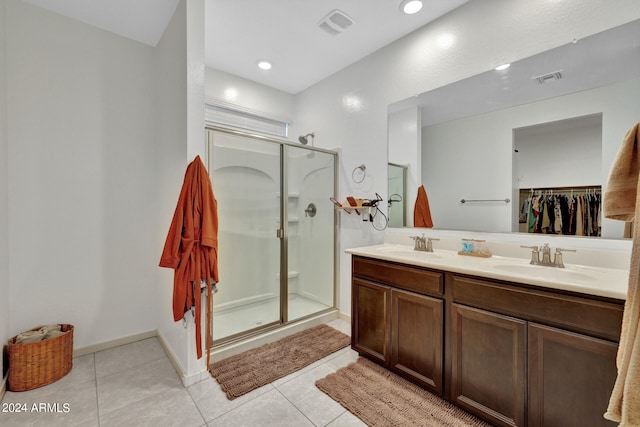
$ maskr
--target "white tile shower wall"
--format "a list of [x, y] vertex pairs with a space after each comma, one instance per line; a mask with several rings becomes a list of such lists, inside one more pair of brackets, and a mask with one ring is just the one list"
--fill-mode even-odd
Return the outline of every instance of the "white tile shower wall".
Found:
[[[218, 202], [220, 254], [218, 259], [222, 276], [219, 291], [214, 298], [214, 308], [217, 310], [229, 308], [240, 303], [245, 304], [278, 297], [279, 293], [278, 275], [280, 260], [278, 249], [279, 242], [275, 237], [280, 208], [278, 195], [280, 176], [278, 147], [267, 144], [263, 153], [260, 146], [244, 148], [236, 145], [245, 142], [244, 138], [218, 133], [214, 133], [214, 140], [218, 140], [212, 153], [214, 157], [211, 174], [214, 184], [214, 190]], [[279, 316], [279, 311], [275, 311], [267, 321], [275, 321]]]

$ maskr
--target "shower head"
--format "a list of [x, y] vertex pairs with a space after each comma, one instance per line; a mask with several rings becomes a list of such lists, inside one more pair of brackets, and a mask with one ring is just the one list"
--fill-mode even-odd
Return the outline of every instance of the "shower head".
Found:
[[299, 142], [303, 144], [303, 145], [307, 145], [309, 141], [308, 140], [309, 136], [311, 138], [312, 144], [313, 146], [313, 139], [315, 136], [315, 134], [314, 133], [310, 133], [299, 137]]

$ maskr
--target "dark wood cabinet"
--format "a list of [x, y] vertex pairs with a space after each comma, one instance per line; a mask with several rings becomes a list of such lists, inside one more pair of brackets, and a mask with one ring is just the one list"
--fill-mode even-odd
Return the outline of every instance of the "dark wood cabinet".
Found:
[[451, 383], [451, 394], [453, 402], [498, 426], [520, 426], [525, 424], [526, 386], [526, 321], [519, 319], [461, 305], [452, 304], [452, 335], [451, 356], [452, 360]]
[[391, 314], [391, 366], [393, 370], [400, 372], [406, 377], [426, 388], [438, 394], [442, 394], [443, 371], [442, 367], [443, 349], [443, 300], [400, 290], [392, 289], [391, 294], [392, 305]]
[[[442, 298], [436, 298], [442, 291], [442, 274], [399, 265], [356, 258], [353, 265], [354, 276], [352, 284], [352, 347], [361, 354], [387, 367], [408, 379], [437, 394], [442, 394], [443, 380], [443, 325], [444, 311]], [[422, 294], [430, 292], [437, 296]]]
[[528, 386], [529, 390], [528, 407], [529, 411], [528, 427], [549, 426], [578, 427], [615, 426], [616, 424], [601, 417], [607, 409], [608, 400], [616, 378], [616, 362], [617, 347], [616, 343], [533, 323], [528, 324]]
[[614, 426], [603, 417], [616, 376], [616, 355], [622, 320], [624, 301], [424, 268], [354, 255], [352, 267], [352, 347], [358, 352], [410, 380], [498, 426], [582, 426]]
[[391, 288], [386, 286], [363, 280], [354, 279], [352, 286], [352, 347], [360, 353], [388, 367], [390, 359], [390, 328]]

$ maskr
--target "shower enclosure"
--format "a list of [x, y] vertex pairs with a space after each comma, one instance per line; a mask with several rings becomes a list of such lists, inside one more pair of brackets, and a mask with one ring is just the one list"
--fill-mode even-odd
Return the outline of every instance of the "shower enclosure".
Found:
[[303, 146], [277, 139], [207, 126], [208, 167], [218, 205], [219, 275], [218, 293], [213, 296], [212, 331], [214, 346], [233, 341], [269, 328], [276, 328], [335, 308], [335, 243], [337, 215], [328, 198], [335, 194], [337, 156], [335, 152]]

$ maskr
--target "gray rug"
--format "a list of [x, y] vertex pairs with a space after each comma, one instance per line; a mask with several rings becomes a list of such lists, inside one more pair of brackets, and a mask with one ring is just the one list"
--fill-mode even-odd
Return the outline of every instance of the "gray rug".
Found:
[[229, 399], [234, 399], [262, 386], [270, 383], [302, 368], [350, 344], [350, 337], [329, 326], [322, 324], [276, 341], [211, 364], [209, 369], [214, 378], [218, 381]]
[[420, 426], [483, 427], [491, 425], [450, 403], [364, 358], [359, 358], [358, 361], [316, 382], [318, 388], [359, 418], [369, 426], [392, 427]]

